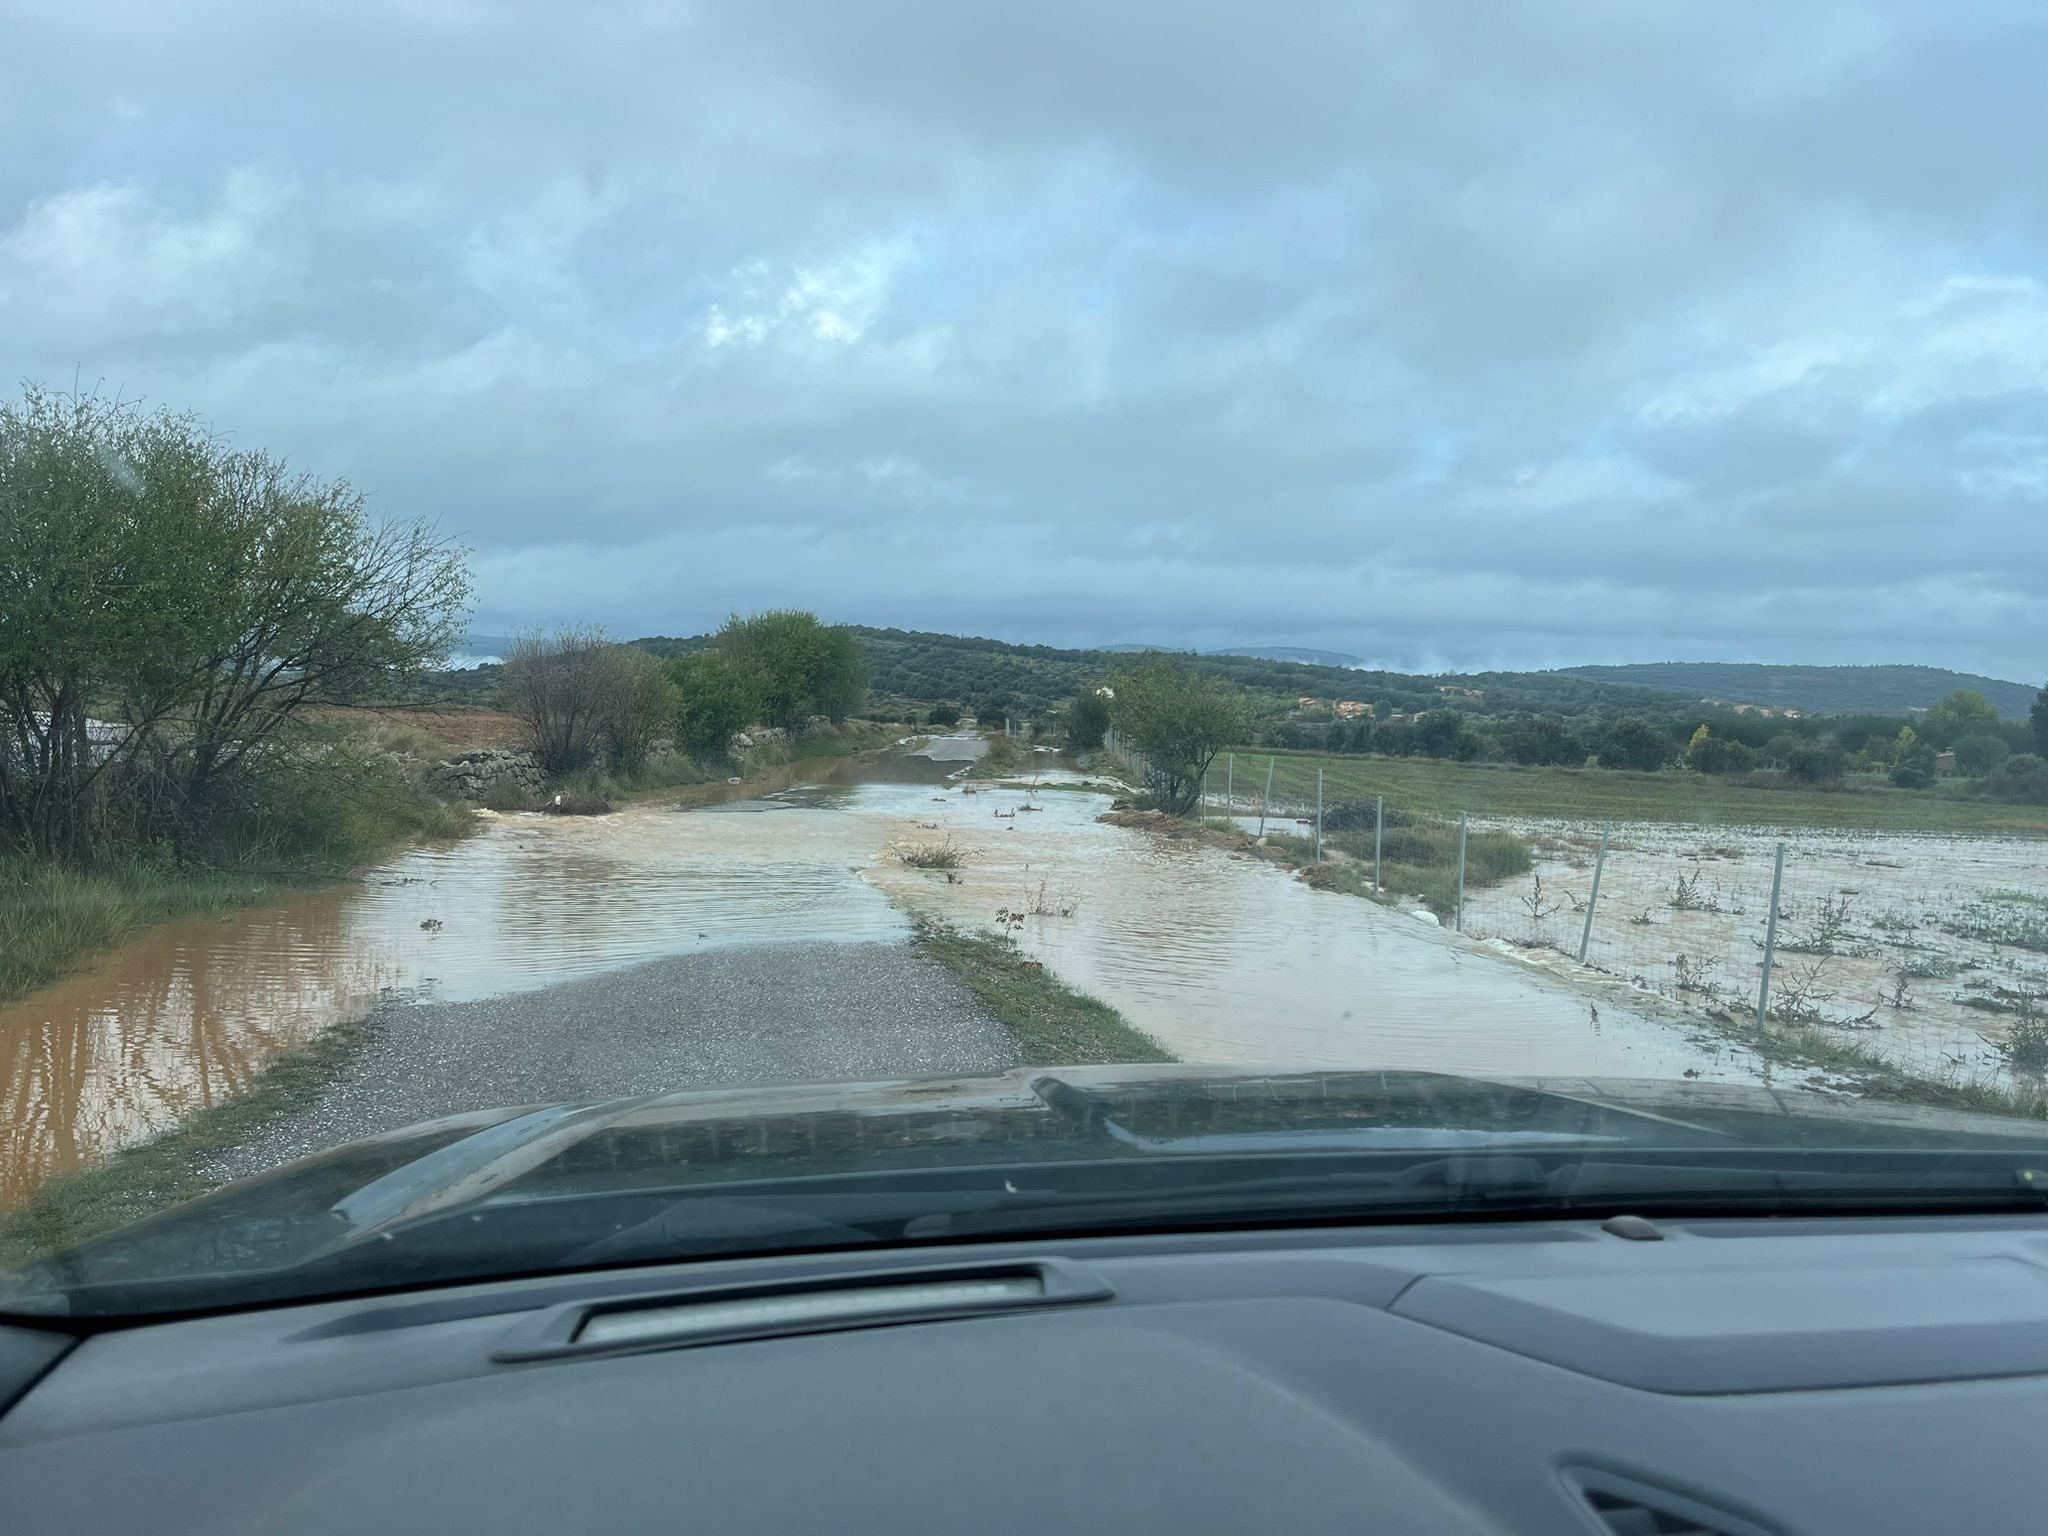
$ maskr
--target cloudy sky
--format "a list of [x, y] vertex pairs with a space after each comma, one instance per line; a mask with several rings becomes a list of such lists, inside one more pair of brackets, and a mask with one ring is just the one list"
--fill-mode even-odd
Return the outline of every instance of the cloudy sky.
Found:
[[480, 630], [593, 617], [626, 634], [701, 631], [733, 608], [803, 604], [834, 618], [1061, 643], [1303, 644], [1426, 667], [1668, 659], [1927, 662], [2037, 681], [2048, 657], [2048, 6], [1857, 5], [992, 3], [813, 0], [721, 4], [0, 0], [0, 375], [70, 387], [74, 380], [195, 411], [228, 435], [361, 485], [386, 515], [429, 517], [475, 548]]

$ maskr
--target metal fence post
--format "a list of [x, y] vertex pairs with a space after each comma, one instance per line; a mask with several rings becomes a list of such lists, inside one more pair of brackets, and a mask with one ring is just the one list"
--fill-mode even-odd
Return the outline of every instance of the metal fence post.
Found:
[[1258, 836], [1262, 839], [1265, 835], [1265, 825], [1274, 769], [1274, 758], [1269, 755], [1269, 763], [1264, 792], [1262, 793]]
[[1603, 824], [1602, 836], [1596, 861], [1578, 955], [1578, 963], [1585, 964], [1589, 948], [1590, 938], [1609, 838], [1610, 824]]
[[1383, 835], [1384, 809], [1384, 796], [1379, 794], [1376, 798], [1376, 808], [1374, 852], [1374, 892], [1376, 896], [1382, 894], [1382, 862], [1381, 858]]
[[1224, 810], [1226, 818], [1234, 817], [1234, 753], [1226, 755], [1226, 801]]
[[1462, 931], [1462, 917], [1465, 888], [1467, 826], [1467, 814], [1461, 812], [1459, 823], [1459, 844], [1457, 886], [1454, 925], [1456, 931]]
[[1315, 861], [1321, 862], [1323, 854], [1323, 788], [1324, 770], [1319, 767], [1317, 771], [1317, 798], [1315, 832]]
[[1776, 846], [1773, 881], [1765, 942], [1756, 1021], [1759, 1028], [1764, 1027], [1768, 1017], [1770, 983], [1773, 961], [1786, 844], [1780, 841]]

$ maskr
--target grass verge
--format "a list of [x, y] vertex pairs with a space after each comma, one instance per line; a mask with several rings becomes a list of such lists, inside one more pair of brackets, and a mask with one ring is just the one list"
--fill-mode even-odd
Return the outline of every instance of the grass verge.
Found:
[[275, 802], [283, 809], [230, 826], [202, 851], [179, 861], [162, 849], [139, 850], [82, 868], [17, 857], [0, 857], [0, 1003], [20, 998], [81, 968], [144, 928], [175, 919], [220, 914], [273, 900], [283, 891], [343, 880], [416, 839], [445, 840], [462, 836], [474, 826], [470, 812], [423, 793], [387, 764], [372, 764], [359, 775], [323, 774], [288, 783], [293, 797]]
[[1686, 772], [1645, 773], [1593, 768], [1542, 768], [1301, 753], [1238, 752], [1237, 771], [1239, 805], [1256, 807], [1266, 757], [1274, 758], [1273, 804], [1300, 807], [1315, 804], [1317, 770], [1323, 770], [1325, 803], [1365, 801], [1383, 793], [1392, 808], [1446, 817], [1462, 812], [1486, 816], [1765, 826], [1808, 826], [1881, 831], [1923, 831], [2048, 836], [2048, 810], [1930, 792], [1901, 790], [1875, 780], [1851, 779], [1845, 787], [1759, 787]]
[[1068, 988], [1040, 963], [1026, 958], [1011, 945], [996, 939], [966, 934], [930, 921], [918, 922], [917, 941], [921, 950], [959, 976], [984, 1009], [1015, 1032], [1023, 1048], [1023, 1065], [1171, 1062], [1175, 1059], [1155, 1039], [1130, 1025], [1109, 1005]]
[[371, 1036], [366, 1020], [333, 1025], [308, 1044], [274, 1057], [241, 1094], [194, 1114], [152, 1140], [126, 1148], [98, 1166], [47, 1182], [22, 1209], [0, 1213], [0, 1270], [9, 1269], [147, 1217], [170, 1206], [209, 1192], [217, 1186], [202, 1166], [206, 1155], [236, 1147], [267, 1125], [310, 1104]]
[[84, 870], [16, 860], [0, 863], [0, 1002], [14, 1000], [62, 978], [140, 929], [181, 917], [218, 914], [276, 899], [280, 885], [264, 877], [208, 870], [165, 870], [139, 866]]

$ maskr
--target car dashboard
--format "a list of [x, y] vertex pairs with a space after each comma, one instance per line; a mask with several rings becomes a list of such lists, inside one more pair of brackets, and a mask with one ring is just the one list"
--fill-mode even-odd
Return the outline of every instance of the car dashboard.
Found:
[[1936, 1218], [1447, 1223], [965, 1245], [625, 1268], [118, 1326], [12, 1323], [0, 1330], [0, 1524], [15, 1532], [289, 1532], [963, 1531], [1576, 1533], [1818, 1536], [2048, 1530], [2039, 1427], [2048, 1421], [2048, 1218]]

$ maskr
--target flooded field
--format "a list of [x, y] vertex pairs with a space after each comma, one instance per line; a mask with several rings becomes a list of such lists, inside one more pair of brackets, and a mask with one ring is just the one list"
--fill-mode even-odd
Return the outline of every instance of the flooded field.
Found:
[[[2048, 842], [2026, 839], [1630, 825], [1612, 832], [1587, 952], [1591, 968], [1703, 1012], [1755, 1013], [1778, 842], [1786, 844], [1772, 977], [1773, 1015], [1828, 1028], [1921, 1074], [1996, 1075], [2008, 1066], [1999, 1046], [2023, 1012], [2048, 998]], [[1538, 850], [1532, 875], [1468, 895], [1465, 931], [1506, 941], [1548, 965], [1577, 955], [1601, 829], [1558, 822], [1499, 822]]]
[[[1072, 986], [1102, 998], [1187, 1061], [1421, 1068], [1523, 1076], [1619, 1075], [1751, 1080], [1769, 1069], [1683, 1010], [1752, 1006], [1774, 836], [1634, 827], [1610, 846], [1587, 971], [1564, 957], [1575, 949], [1597, 828], [1522, 826], [1541, 851], [1533, 877], [1473, 895], [1464, 937], [1358, 898], [1315, 891], [1274, 864], [1096, 822], [1107, 802], [1054, 771], [1035, 788], [960, 782], [966, 762], [944, 753], [919, 762], [828, 764], [811, 776], [843, 780], [685, 810], [649, 803], [603, 818], [500, 817], [460, 844], [409, 852], [351, 886], [298, 895], [266, 909], [161, 927], [64, 984], [0, 1011], [0, 1205], [241, 1090], [273, 1055], [381, 1002], [472, 999], [533, 989], [656, 957], [717, 945], [907, 939], [915, 913], [978, 932], [998, 930]], [[1801, 1002], [1898, 1049], [1920, 1070], [2001, 1065], [1990, 1044], [2014, 996], [2044, 980], [2044, 956], [2007, 941], [2041, 916], [2023, 897], [2048, 887], [2048, 849], [2037, 843], [1818, 835], [1794, 840], [1781, 903], [1779, 976], [1822, 961]], [[912, 868], [903, 851], [950, 845], [957, 869]]]

